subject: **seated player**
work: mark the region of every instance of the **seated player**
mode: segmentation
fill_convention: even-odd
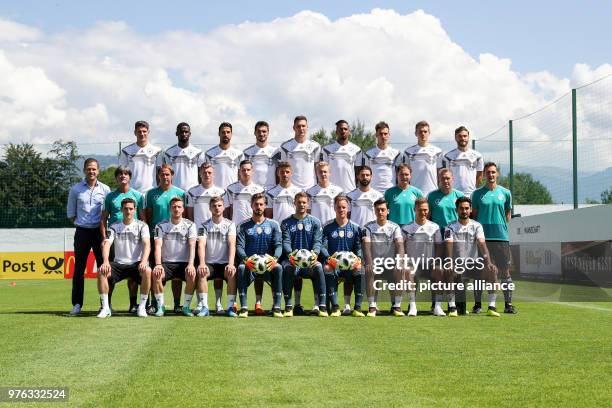
[[[137,204],[133,198],[124,198],[121,202],[121,209],[123,217],[122,221],[111,224],[102,245],[103,262],[98,272],[98,286],[102,307],[97,317],[104,318],[111,316],[111,311],[108,298],[109,284],[113,285],[121,280],[130,278],[140,283],[141,291],[140,301],[137,311],[138,317],[147,317],[146,306],[151,280],[151,269],[148,263],[150,248],[149,230],[147,224],[134,218]],[[114,244],[115,257],[113,262],[109,262],[110,248]]]
[[[295,196],[295,214],[285,219],[281,224],[283,251],[283,290],[286,307],[284,317],[293,317],[292,296],[293,286],[296,275],[312,280],[317,289],[319,303],[318,316],[327,318],[325,279],[322,265],[317,259],[321,250],[322,238],[322,229],[320,221],[307,213],[309,206],[309,196],[303,192],[298,192]],[[309,267],[296,267],[295,256],[297,251],[302,249],[311,251],[312,255]]]
[[[321,255],[325,263],[324,269],[328,299],[328,303],[331,302],[332,310],[330,316],[335,317],[341,316],[337,293],[339,281],[348,281],[353,283],[355,295],[355,304],[351,316],[360,317],[366,316],[361,312],[361,306],[363,294],[364,275],[361,267],[362,247],[361,249],[362,232],[360,227],[348,219],[349,202],[346,196],[337,196],[334,201],[336,217],[323,227],[323,244],[321,248]],[[347,270],[342,270],[337,266],[336,257],[339,252],[351,252],[356,258]]]
[[[457,281],[462,274],[478,279],[483,279],[487,282],[497,282],[497,269],[491,260],[485,240],[484,230],[480,223],[470,218],[472,211],[471,200],[466,197],[460,197],[456,203],[456,207],[459,219],[448,225],[445,231],[446,254],[454,260],[454,269],[450,270],[448,281]],[[495,307],[496,297],[495,290],[490,290],[488,294],[488,305],[487,316],[500,317]],[[476,260],[479,254],[479,249],[484,261],[483,267],[478,271],[477,263],[470,263],[473,267],[466,267],[464,262],[468,259]],[[465,306],[465,290],[458,293],[458,302],[460,306],[459,314],[467,314]],[[457,311],[453,296],[449,296],[449,314],[457,315]],[[456,260],[461,259],[461,266]]]
[[[183,198],[175,197],[170,200],[170,208],[171,218],[156,225],[155,232],[155,266],[152,272],[153,284],[153,290],[158,306],[154,316],[163,317],[165,312],[164,295],[164,286],[167,280],[180,279],[186,282],[182,312],[186,316],[194,316],[190,306],[195,286],[196,270],[194,265],[196,241],[197,235],[195,225],[192,221],[182,217],[184,210]]]
[[[282,255],[281,233],[279,224],[274,220],[265,218],[264,213],[267,204],[265,195],[261,193],[255,193],[251,199],[252,217],[241,223],[238,227],[236,243],[236,252],[241,262],[238,268],[238,285],[241,308],[239,312],[239,317],[244,318],[248,317],[247,289],[257,279],[261,279],[272,285],[273,295],[273,317],[283,318],[283,314],[281,310],[282,290],[282,268],[276,261]],[[262,274],[256,273],[253,257],[255,254],[265,258],[268,269]]]
[[[228,219],[222,216],[225,209],[223,197],[212,197],[209,204],[212,217],[200,225],[198,229],[198,257],[201,261],[197,269],[197,286],[199,302],[196,308],[197,316],[208,316],[209,312],[207,304],[208,296],[208,279],[219,280],[224,279],[227,283],[227,317],[238,317],[233,308],[236,296],[236,270],[235,266],[236,236],[236,225]],[[222,314],[226,311],[218,312],[216,314]]]

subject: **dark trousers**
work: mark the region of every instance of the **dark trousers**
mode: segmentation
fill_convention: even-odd
[[[76,227],[74,238],[74,250],[75,258],[74,271],[72,281],[72,305],[78,304],[83,306],[84,290],[84,275],[88,257],[90,250],[93,250],[97,265],[99,268],[103,261],[101,248],[102,238],[101,232],[99,228],[88,228]]]

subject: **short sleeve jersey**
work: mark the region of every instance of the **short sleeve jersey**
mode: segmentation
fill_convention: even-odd
[[[162,240],[162,262],[189,262],[189,240],[197,238],[197,231],[194,223],[187,219],[183,218],[178,224],[173,224],[170,220],[163,221],[156,225],[155,230],[155,240]]]
[[[330,181],[334,184],[339,186],[345,191],[351,191],[356,188],[355,181],[355,166],[359,164],[357,160],[362,150],[353,143],[349,142],[345,145],[341,145],[337,141],[322,148],[322,160],[329,163],[330,171]]]
[[[279,148],[268,145],[268,146],[262,148],[254,144],[246,149],[244,152],[245,159],[249,159],[253,164],[252,176],[253,182],[268,189],[276,185],[276,168],[281,156]]]
[[[457,199],[464,196],[460,191],[453,189],[449,194],[445,194],[439,189],[430,193],[427,198],[432,221],[439,225],[443,229],[449,224],[457,220],[458,218],[456,207],[456,203]]]
[[[442,150],[432,144],[422,147],[417,144],[407,148],[404,153],[404,162],[410,165],[412,172],[411,184],[419,189],[426,195],[430,192],[437,189],[437,170],[442,167]]]
[[[220,148],[218,145],[208,150],[207,150],[204,156],[204,162],[211,163],[214,169],[214,184],[218,186],[228,186],[238,180],[238,171],[240,162],[244,159],[244,154],[238,149],[231,147],[225,150]]]
[[[103,209],[105,211],[109,214],[108,225],[110,225],[123,220],[123,215],[121,211],[121,201],[126,198],[133,198],[136,202],[136,209],[140,210],[144,208],[144,197],[142,193],[132,188],[131,188],[125,193],[118,191],[120,190],[115,190],[106,195],[104,202]],[[138,219],[138,213],[133,214],[135,218]]]
[[[205,221],[212,217],[209,204],[212,197],[223,197],[226,208],[229,205],[226,192],[224,189],[213,185],[207,188],[201,185],[198,185],[191,188],[186,194],[186,206],[193,208],[193,216],[195,224],[198,226],[202,225]]]
[[[470,196],[477,187],[476,184],[476,175],[478,171],[483,171],[484,165],[482,154],[475,150],[469,149],[464,152],[458,149],[454,149],[446,153],[443,157],[444,165],[452,171],[454,176],[454,188],[460,191],[466,196]]]
[[[320,145],[316,142],[312,140],[307,140],[302,143],[298,143],[294,138],[283,143],[280,148],[281,156],[281,161],[286,161],[291,164],[293,171],[292,183],[304,190],[316,185],[316,178],[314,166],[316,162],[320,161],[321,149]]]
[[[453,253],[452,255],[455,259],[461,257],[475,259],[479,256],[477,244],[478,240],[484,240],[485,236],[483,228],[479,222],[469,219],[468,223],[465,226],[458,221],[449,224],[445,230],[444,240],[446,241],[453,242]]]
[[[185,191],[198,184],[198,171],[199,167],[203,162],[202,150],[192,145],[182,148],[176,144],[166,150],[163,156],[164,163],[170,164],[174,171],[173,184]]]
[[[185,201],[185,192],[176,186],[172,186],[166,191],[165,191],[159,187],[152,189],[147,192],[145,202],[146,208],[152,210],[151,226],[155,226],[161,222],[170,218],[170,200],[175,197],[179,197]]]
[[[364,234],[363,241],[371,244],[371,250],[373,258],[395,257],[396,253],[395,242],[403,242],[403,236],[400,227],[395,223],[388,221],[383,225],[379,225],[377,221],[375,220],[366,224],[363,230]]]
[[[374,189],[370,188],[370,190],[364,192],[359,189],[355,189],[347,194],[347,198],[349,199],[350,203],[351,220],[362,227],[366,225],[367,223],[376,219],[374,211],[374,203],[379,199],[383,198],[383,194]]]
[[[149,190],[153,188],[157,185],[156,178],[157,166],[161,164],[162,149],[149,143],[143,147],[138,146],[135,142],[122,149],[119,160],[120,165],[129,167],[132,172],[131,183],[131,187],[144,194]]]
[[[362,258],[362,248],[361,244],[362,236],[362,231],[360,226],[350,220],[344,226],[340,226],[334,218],[323,227],[323,246],[327,256],[339,251],[349,251]]]
[[[336,196],[343,194],[342,188],[333,184],[326,187],[322,187],[317,184],[306,191],[310,198],[311,214],[320,220],[323,225],[335,217],[334,204],[334,200]]]
[[[380,149],[377,145],[360,154],[357,165],[368,165],[372,170],[372,174],[371,187],[378,191],[383,192],[395,185],[396,179],[396,168],[402,161],[402,155],[400,151],[390,146],[384,149]]]
[[[301,249],[304,249],[319,253],[321,249],[322,239],[322,227],[320,221],[311,215],[307,215],[302,220],[291,216],[282,221],[281,228],[283,239],[284,257],[293,251]]]
[[[277,221],[279,224],[285,219],[295,213],[295,205],[294,201],[296,193],[303,191],[302,189],[292,184],[291,186],[285,188],[279,185],[275,186],[266,192],[268,203],[268,208],[273,208],[273,219]]]
[[[259,224],[252,219],[246,220],[238,226],[237,241],[237,254],[240,259],[257,254],[262,256],[267,254],[268,255],[280,257],[282,253],[281,240],[281,233],[279,224],[275,221],[271,219],[266,218]]]
[[[143,240],[150,240],[150,233],[147,224],[139,220],[134,220],[129,224],[125,225],[122,221],[111,224],[108,230],[106,239],[112,246],[114,243],[114,262],[125,265],[136,263],[141,261],[143,256]]]
[[[440,244],[442,241],[441,231],[438,225],[431,221],[427,220],[423,225],[418,224],[416,221],[402,227],[402,232],[404,235],[404,239],[406,255],[410,258],[429,257],[435,257],[435,244]]]
[[[512,207],[512,198],[510,190],[498,185],[494,190],[489,190],[486,185],[474,191],[472,195],[472,206],[477,212],[476,220],[481,223],[487,240],[496,241],[508,241],[508,227],[506,219],[506,211],[510,211]]]
[[[231,221],[225,218],[222,218],[221,222],[217,224],[211,219],[209,219],[200,225],[198,229],[198,239],[205,239],[206,243],[205,250],[205,262],[208,264],[227,264],[229,259],[229,253],[228,240],[230,236],[236,236],[236,225]]]
[[[232,221],[237,225],[252,217],[251,199],[254,194],[265,192],[262,186],[252,183],[245,186],[239,181],[228,186],[227,191],[228,199],[228,203],[232,208]]]
[[[384,197],[388,204],[390,212],[389,219],[401,226],[406,225],[414,221],[415,217],[415,212],[414,208],[416,199],[423,196],[423,193],[416,187],[409,185],[407,189],[403,190],[397,186],[391,188],[386,191]]]

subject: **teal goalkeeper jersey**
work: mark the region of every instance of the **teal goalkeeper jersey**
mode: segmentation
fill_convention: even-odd
[[[170,220],[170,200],[175,197],[180,197],[185,202],[185,192],[181,189],[175,186],[171,186],[167,191],[162,190],[160,187],[154,188],[148,191],[146,195],[146,208],[152,210],[152,216],[150,228],[154,229],[156,225],[165,220]]]
[[[384,197],[388,204],[390,212],[388,218],[391,221],[401,226],[409,224],[415,220],[415,212],[414,208],[416,199],[423,196],[423,193],[416,187],[409,185],[407,189],[403,190],[397,186],[392,187],[385,192]]]
[[[428,202],[431,219],[434,223],[438,224],[441,229],[443,229],[450,224],[458,219],[458,215],[456,209],[456,203],[457,199],[465,195],[458,190],[452,189],[449,194],[445,194],[439,189],[431,192],[428,196]]]
[[[108,225],[111,225],[117,222],[123,221],[123,215],[121,211],[121,201],[126,198],[133,198],[136,202],[136,208],[137,210],[134,216],[135,219],[138,219],[138,211],[144,208],[144,195],[135,189],[130,188],[126,193],[123,193],[118,190],[115,190],[109,193],[105,198],[103,210],[109,213]]]
[[[512,209],[512,199],[510,190],[498,185],[494,190],[489,190],[486,185],[472,192],[472,206],[477,212],[477,216],[476,221],[482,224],[486,240],[495,241],[509,241],[506,217],[506,212]]]

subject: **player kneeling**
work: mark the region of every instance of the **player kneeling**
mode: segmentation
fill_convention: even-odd
[[[253,214],[251,218],[241,223],[238,227],[236,243],[236,251],[242,262],[238,267],[238,285],[241,308],[239,312],[239,317],[244,318],[248,317],[247,289],[256,280],[261,279],[271,285],[274,294],[273,317],[284,317],[281,311],[282,289],[282,267],[276,263],[282,252],[280,225],[275,221],[264,217],[264,212],[267,202],[265,195],[258,192],[251,197],[251,206]]]
[[[136,201],[131,198],[126,198],[121,201],[121,209],[123,216],[123,220],[110,226],[102,245],[103,263],[98,272],[98,287],[102,306],[97,318],[105,318],[111,316],[111,311],[108,298],[109,287],[124,279],[131,278],[141,285],[141,297],[137,312],[138,317],[147,317],[146,307],[151,281],[151,269],[148,263],[150,248],[149,228],[145,222],[134,219],[136,208]],[[110,248],[114,243],[115,257],[113,262],[109,262]]]
[[[339,281],[353,282],[355,295],[355,305],[351,316],[360,317],[366,316],[361,312],[361,305],[363,296],[364,276],[361,265],[362,250],[361,246],[362,232],[360,227],[348,218],[349,201],[345,196],[337,196],[334,200],[335,219],[328,222],[323,229],[323,244],[321,248],[321,254],[326,263],[324,270],[327,290],[328,302],[331,302],[332,310],[330,316],[335,317],[342,316],[339,308],[337,292]]]
[[[170,206],[171,220],[163,221],[156,225],[155,234],[155,266],[152,272],[153,284],[153,290],[158,306],[155,316],[160,317],[164,316],[165,309],[164,300],[164,286],[167,280],[180,279],[186,282],[182,312],[186,316],[194,316],[191,310],[190,305],[195,286],[196,270],[194,266],[196,239],[197,235],[195,225],[192,221],[182,217],[184,210],[183,200],[178,197],[170,199]]]
[[[282,261],[283,271],[283,290],[286,306],[284,316],[289,317],[293,316],[292,295],[295,277],[311,279],[316,287],[319,303],[318,316],[327,318],[325,279],[322,265],[317,259],[321,250],[322,238],[322,230],[320,221],[307,213],[309,206],[309,197],[305,192],[300,192],[295,195],[294,201],[296,210],[294,215],[283,220],[281,225],[283,252],[286,259]]]
[[[197,286],[199,302],[195,312],[199,316],[208,316],[209,312],[207,304],[208,296],[208,279],[227,281],[227,317],[238,317],[233,308],[236,296],[236,269],[234,265],[236,248],[236,225],[228,219],[222,216],[225,208],[223,198],[214,196],[210,201],[209,206],[212,214],[212,218],[203,222],[199,228],[198,237],[198,256],[200,263],[197,269]]]

